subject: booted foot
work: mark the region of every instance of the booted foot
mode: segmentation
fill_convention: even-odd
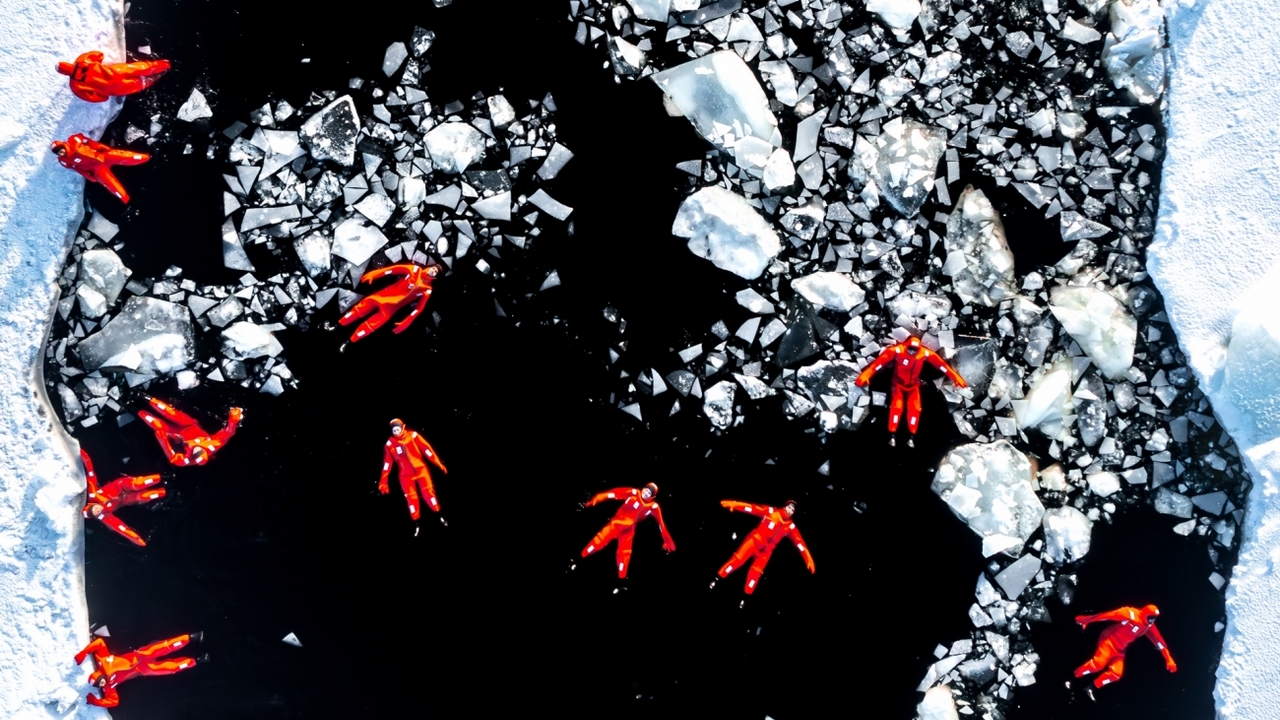
[[[194,643],[202,642],[204,633],[202,631],[198,631],[189,634],[190,641]]]
[[[338,348],[339,353],[345,353],[346,348],[347,348],[350,343],[349,342],[345,342],[340,345],[339,350]]]
[[[740,607],[739,605],[740,610],[745,608],[745,598],[740,601]]]
[[[420,527],[416,524],[415,523],[414,530],[414,536],[416,537],[418,536],[420,531]]]
[[[442,515],[439,519],[443,526],[448,527],[448,523]]]
[[[716,585],[718,580],[718,578],[714,578],[710,581],[709,586],[709,588],[713,590]]]
[[[335,331],[336,327],[333,322],[327,321],[323,323],[322,327],[326,332],[330,332]]]
[[[196,664],[202,664],[210,662],[210,654],[206,653],[196,658]]]
[[[909,438],[907,444],[909,448],[914,448],[915,446],[914,440],[913,438]]]
[[[890,447],[896,447],[896,437],[892,436],[891,436],[888,443]]]

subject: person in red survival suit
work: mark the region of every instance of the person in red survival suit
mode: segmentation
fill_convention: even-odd
[[[78,665],[92,654],[96,667],[89,677],[89,683],[102,691],[101,699],[91,693],[85,698],[90,705],[109,708],[119,706],[119,696],[116,688],[120,683],[138,676],[153,676],[174,674],[208,660],[207,654],[199,658],[181,657],[161,658],[193,642],[199,642],[203,636],[202,631],[152,643],[134,651],[118,655],[111,653],[102,637],[96,637],[74,657]]]
[[[1155,605],[1148,605],[1142,608],[1126,607],[1094,615],[1079,615],[1074,619],[1083,629],[1093,622],[1110,621],[1119,623],[1106,628],[1101,634],[1095,655],[1090,660],[1076,669],[1074,674],[1077,678],[1103,671],[1094,681],[1094,685],[1100,688],[1121,678],[1124,671],[1124,661],[1127,647],[1140,637],[1146,636],[1162,654],[1169,672],[1177,672],[1177,667],[1155,623],[1160,611]]]
[[[430,444],[415,431],[408,429],[399,418],[390,421],[391,436],[384,445],[383,467],[378,486],[379,493],[389,494],[388,482],[393,463],[397,466],[401,487],[407,501],[410,514],[415,524],[415,536],[418,532],[416,524],[420,517],[421,505],[419,491],[432,511],[440,513],[440,505],[432,482],[428,463],[433,463],[443,472],[448,473],[447,469]],[[441,523],[447,524],[441,516]]]
[[[617,488],[597,494],[584,503],[582,507],[591,507],[605,500],[619,499],[624,502],[609,522],[582,551],[581,556],[585,558],[613,541],[617,541],[616,556],[619,578],[625,578],[628,570],[636,524],[651,516],[655,518],[662,534],[664,551],[673,553],[676,548],[663,519],[659,505],[654,499],[658,491],[658,484],[650,482],[643,488]]]
[[[171,68],[168,60],[143,61],[127,63],[103,64],[104,56],[99,50],[82,53],[73,63],[59,62],[56,69],[60,74],[70,76],[70,88],[75,95],[85,101],[97,103],[106,101],[109,97],[133,94],[142,91],[157,81],[162,74]]]
[[[895,434],[905,408],[909,433],[913,436],[917,431],[922,404],[919,387],[921,371],[926,363],[942,371],[960,388],[966,388],[968,383],[937,354],[922,346],[919,338],[913,337],[905,342],[895,344],[887,348],[869,365],[860,373],[854,383],[860,387],[867,387],[874,375],[890,364],[894,366],[888,427],[891,447],[896,444]],[[914,448],[914,438],[909,438],[908,445]]]
[[[87,180],[101,184],[125,204],[129,202],[129,194],[110,168],[116,165],[138,165],[149,161],[149,154],[129,150],[115,149],[77,133],[65,140],[52,142],[50,149],[58,158],[58,162],[64,167],[74,170]]]
[[[114,512],[124,506],[145,504],[164,497],[166,492],[159,474],[140,476],[126,476],[118,478],[103,486],[99,487],[90,456],[82,449],[80,453],[86,471],[87,501],[82,513],[85,518],[95,518],[136,545],[145,546],[147,542],[136,532],[114,516]]]
[[[155,434],[162,448],[167,454],[171,463],[178,466],[203,465],[234,435],[243,416],[243,409],[236,407],[231,408],[226,426],[216,433],[211,434],[204,430],[195,419],[164,402],[155,398],[148,398],[150,404],[157,414],[142,410],[137,414]]]
[[[367,272],[361,279],[361,283],[368,283],[380,278],[391,277],[399,278],[396,282],[363,298],[339,319],[339,324],[345,327],[367,317],[356,329],[350,337],[350,342],[356,342],[382,327],[401,309],[411,304],[417,303],[408,315],[394,325],[393,332],[399,334],[406,330],[424,309],[432,291],[432,283],[439,271],[438,266],[424,267],[411,263],[388,266]]]
[[[815,563],[792,517],[797,507],[795,500],[789,500],[780,508],[735,501],[723,500],[720,505],[733,511],[745,512],[762,518],[756,529],[750,533],[739,548],[718,572],[720,578],[726,577],[751,561],[744,590],[749,595],[753,593],[774,549],[783,538],[789,538],[796,546],[811,573],[816,573]]]

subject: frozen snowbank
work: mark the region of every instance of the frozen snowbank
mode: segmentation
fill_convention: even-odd
[[[85,486],[72,441],[59,427],[44,395],[37,368],[57,292],[56,279],[83,211],[83,180],[58,166],[48,148],[50,141],[79,131],[97,138],[117,109],[115,104],[91,105],[73,98],[55,64],[96,47],[118,62],[123,56],[122,4],[116,0],[0,0],[0,17],[6,19],[0,31],[0,96],[0,268],[0,370],[0,678],[0,717],[21,720],[32,718],[106,718],[106,712],[82,704],[88,671],[75,667],[71,658],[87,641],[87,613],[84,591],[82,522],[78,511]]]
[[[1167,98],[1168,139],[1156,240],[1149,250],[1149,270],[1163,294],[1173,326],[1220,420],[1238,443],[1254,479],[1248,503],[1241,554],[1227,593],[1228,621],[1215,695],[1221,718],[1260,720],[1280,717],[1280,695],[1272,691],[1280,682],[1280,578],[1273,570],[1280,531],[1280,376],[1280,326],[1273,319],[1280,296],[1276,273],[1280,257],[1280,167],[1275,154],[1280,93],[1274,79],[1280,75],[1280,5],[1242,0],[1216,0],[1181,9],[1168,23],[1172,57]]]

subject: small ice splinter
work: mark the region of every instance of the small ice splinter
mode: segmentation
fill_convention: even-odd
[[[895,435],[905,409],[909,433],[913,436],[917,431],[922,406],[920,392],[920,375],[926,363],[942,371],[960,388],[966,388],[968,383],[937,354],[922,346],[919,337],[913,337],[908,340],[888,347],[869,365],[860,373],[854,384],[866,388],[874,375],[892,363],[893,369],[888,427],[891,447],[896,444]],[[910,438],[908,444],[914,448],[914,439]]]
[[[74,63],[58,62],[57,72],[70,77],[69,83],[71,91],[79,98],[88,102],[101,103],[112,97],[137,93],[153,85],[171,66],[168,60],[160,60],[105,64],[103,53],[95,50],[81,54]]]
[[[617,488],[597,494],[584,503],[584,507],[590,507],[606,500],[621,500],[623,504],[608,523],[591,541],[581,553],[582,557],[587,557],[615,540],[617,541],[616,556],[619,578],[626,578],[630,560],[636,524],[651,516],[656,519],[663,539],[664,550],[669,553],[675,551],[676,546],[667,529],[658,504],[654,499],[658,491],[658,484],[650,482],[643,488]]]
[[[394,283],[365,297],[340,318],[339,323],[344,327],[366,318],[351,335],[350,342],[356,342],[382,327],[401,309],[411,304],[417,303],[409,314],[394,325],[393,332],[399,334],[406,330],[424,309],[432,291],[432,283],[439,271],[438,266],[424,267],[411,263],[388,266],[367,272],[361,277],[361,283],[369,283],[381,278],[392,277],[399,278]]]
[[[79,452],[86,471],[87,501],[82,513],[85,518],[96,518],[108,527],[138,546],[145,546],[146,542],[137,532],[114,516],[114,512],[123,507],[148,503],[165,497],[166,492],[159,474],[140,476],[123,476],[99,487],[90,456],[83,449]]]
[[[744,590],[749,595],[753,593],[771,557],[772,552],[783,538],[789,538],[796,546],[811,573],[816,573],[815,563],[796,525],[792,520],[797,505],[794,500],[789,500],[780,508],[735,501],[725,500],[720,504],[729,510],[743,512],[763,518],[756,529],[750,533],[735,553],[717,573],[722,579],[751,561]]]
[[[1161,634],[1155,625],[1160,610],[1154,605],[1148,605],[1142,608],[1126,607],[1094,615],[1079,615],[1074,619],[1083,629],[1093,622],[1110,621],[1118,623],[1107,628],[1101,633],[1094,657],[1074,671],[1077,678],[1103,671],[1093,682],[1096,687],[1100,688],[1120,679],[1123,675],[1125,654],[1129,645],[1139,638],[1146,636],[1162,654],[1169,672],[1177,672],[1177,667]]]
[[[127,653],[117,654],[111,652],[102,637],[96,637],[74,657],[78,665],[89,656],[93,657],[96,667],[89,677],[89,683],[102,691],[101,699],[91,693],[85,697],[90,705],[110,708],[119,705],[119,696],[116,689],[119,684],[134,677],[168,675],[188,669],[208,660],[207,654],[199,658],[179,657],[161,658],[194,642],[202,641],[203,633],[197,632],[155,642]]]
[[[382,494],[389,494],[389,478],[393,463],[398,467],[400,484],[408,505],[409,512],[415,524],[415,536],[419,533],[416,524],[421,515],[421,504],[419,493],[426,500],[428,507],[436,513],[440,513],[440,506],[431,477],[428,463],[434,464],[443,472],[448,473],[447,469],[430,444],[415,431],[406,427],[402,420],[397,418],[390,421],[391,436],[384,445],[383,467],[377,490]],[[442,516],[440,521],[447,526]]]
[[[87,180],[101,184],[124,203],[128,204],[130,197],[122,184],[115,176],[111,168],[116,165],[141,165],[150,159],[149,154],[122,149],[115,149],[91,139],[80,133],[76,133],[64,141],[53,141],[49,149],[58,157],[58,161],[63,167],[74,170]]]
[[[230,408],[227,425],[220,431],[210,434],[200,426],[197,420],[156,398],[147,398],[156,414],[143,410],[138,412],[138,416],[154,433],[163,450],[167,453],[170,463],[178,466],[203,465],[234,435],[243,416],[243,409],[236,407]]]

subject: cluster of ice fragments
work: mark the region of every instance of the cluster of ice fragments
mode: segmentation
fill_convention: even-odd
[[[672,225],[694,253],[738,277],[724,280],[740,306],[706,332],[697,330],[669,357],[636,357],[612,350],[622,386],[611,401],[646,424],[683,410],[701,410],[716,431],[731,429],[760,405],[812,423],[819,435],[858,428],[884,397],[855,387],[852,380],[889,342],[916,335],[946,358],[971,384],[964,392],[937,378],[957,427],[972,443],[953,450],[935,478],[935,489],[982,538],[991,564],[979,581],[972,636],[944,649],[920,689],[929,690],[921,717],[953,717],[956,712],[995,718],[1012,687],[1033,683],[1037,658],[1027,642],[1026,623],[1046,618],[1042,599],[1053,593],[1070,603],[1073,577],[1068,568],[1088,553],[1092,523],[1109,520],[1122,506],[1144,504],[1184,519],[1174,531],[1208,536],[1211,558],[1233,547],[1244,478],[1236,452],[1213,418],[1180,353],[1142,262],[1153,231],[1160,139],[1151,105],[1162,93],[1166,53],[1156,0],[1050,0],[1032,4],[891,0],[857,3],[822,0],[572,0],[577,40],[606,51],[616,80],[644,79],[661,87],[669,114],[684,118],[709,145],[706,155],[683,163],[688,195]],[[1050,234],[1009,238],[1000,210],[1042,216]],[[1016,263],[1015,248],[1060,247],[1050,264]]]
[[[388,87],[353,78],[346,93],[316,92],[299,108],[284,100],[266,104],[217,134],[208,156],[225,158],[222,239],[223,265],[244,274],[235,286],[198,286],[174,266],[159,279],[136,279],[118,256],[120,229],[95,212],[83,226],[60,281],[64,293],[47,350],[49,384],[61,402],[65,422],[89,426],[119,412],[126,390],[174,375],[181,390],[206,381],[230,383],[277,395],[298,382],[283,359],[284,346],[276,334],[287,328],[308,329],[314,313],[331,305],[344,312],[368,289],[355,287],[366,270],[398,262],[445,265],[447,272],[493,273],[504,252],[524,252],[548,224],[566,224],[572,210],[543,189],[574,156],[555,136],[553,98],[514,102],[499,93],[436,106],[422,87],[434,33],[417,27],[409,43],[396,42],[387,49],[382,67]],[[188,123],[213,116],[203,95],[194,90],[176,120]],[[540,286],[521,289],[527,294],[559,285],[558,275],[552,270]],[[165,131],[164,118],[156,117],[150,142]],[[147,135],[131,125],[126,134],[136,141]]]

